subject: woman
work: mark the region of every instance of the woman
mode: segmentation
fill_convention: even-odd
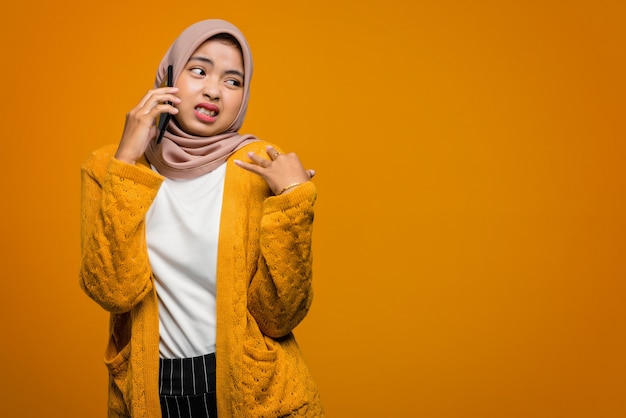
[[[104,358],[110,374],[109,417],[124,417],[244,417],[323,416],[319,395],[291,331],[307,314],[312,298],[311,239],[316,188],[310,180],[315,172],[304,169],[296,154],[282,154],[276,147],[253,136],[238,134],[246,112],[252,71],[251,54],[243,34],[229,22],[208,19],[190,26],[178,37],[162,59],[154,86],[128,115],[120,143],[94,151],[82,167],[81,258],[80,283],[86,294],[111,313],[110,338]],[[162,114],[172,115],[161,142],[157,143],[156,120]],[[163,87],[169,64],[172,68],[173,87]]]

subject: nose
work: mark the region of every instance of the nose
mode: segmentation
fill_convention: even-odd
[[[203,95],[210,100],[219,100],[220,96],[219,82],[217,80],[213,80],[212,77],[207,77],[204,84]]]

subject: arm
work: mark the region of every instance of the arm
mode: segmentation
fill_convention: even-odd
[[[176,95],[178,88],[160,88],[149,91],[127,115],[122,137],[114,155],[112,147],[93,153],[83,166],[81,173],[82,190],[81,205],[81,257],[80,284],[84,291],[106,310],[117,313],[130,311],[153,287],[145,239],[145,216],[164,178],[142,164],[135,164],[142,159],[149,141],[155,137],[156,132],[155,121],[158,114],[164,112],[175,114],[179,112],[171,103],[181,103]]]
[[[287,335],[306,315],[310,307],[313,295],[312,284],[312,266],[311,243],[313,220],[313,207],[316,197],[316,188],[310,180],[315,174],[314,170],[306,170],[295,153],[283,154],[272,145],[268,145],[260,154],[249,152],[250,163],[235,159],[235,164],[244,169],[262,177],[275,195],[265,199],[263,206],[263,215],[261,220],[260,241],[261,254],[257,270],[250,284],[248,292],[248,309],[254,317],[262,332],[271,337],[277,338]]]
[[[112,157],[112,149],[105,152],[95,153],[84,164],[81,171],[81,252],[80,285],[89,296],[106,310],[117,313],[130,311],[153,287],[145,239],[145,216],[163,180],[161,176],[143,166],[126,164]]]
[[[312,265],[311,242],[314,212],[313,207],[316,197],[316,190],[313,182],[307,181],[286,195],[267,198],[264,204],[264,214],[261,222],[260,239],[261,255],[256,273],[250,284],[248,292],[248,308],[264,334],[276,338],[286,335],[294,329],[306,315],[311,305],[313,296],[312,281]]]

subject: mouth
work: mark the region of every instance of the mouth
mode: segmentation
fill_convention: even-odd
[[[202,106],[198,106],[195,108],[196,112],[197,112],[203,115],[211,117],[216,117],[219,113],[219,109],[215,108],[209,108]]]
[[[194,112],[196,117],[200,122],[205,123],[212,123],[216,121],[220,111],[218,106],[212,103],[200,103],[194,108]]]

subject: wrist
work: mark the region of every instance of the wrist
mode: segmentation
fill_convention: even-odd
[[[114,157],[121,162],[133,165],[136,163],[136,159],[131,158],[123,153],[118,149]]]
[[[301,182],[293,182],[280,189],[280,191],[274,194],[277,196],[288,193],[289,192],[294,188],[301,185],[303,183]]]

